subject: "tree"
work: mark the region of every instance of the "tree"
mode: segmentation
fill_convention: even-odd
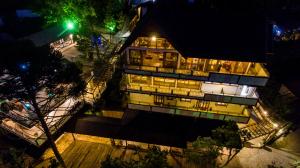
[[[91,32],[89,31],[93,29],[94,24],[97,20],[97,16],[94,8],[92,4],[92,1],[88,0],[78,0],[74,1],[64,0],[52,0],[42,1],[36,0],[32,8],[38,13],[45,19],[47,25],[59,24],[60,25],[66,24],[66,22],[73,22],[76,26],[77,29],[81,29],[82,32]]]
[[[153,146],[147,151],[145,156],[140,158],[139,159],[138,161],[130,159],[129,161],[125,161],[120,158],[111,158],[111,156],[108,156],[105,160],[101,162],[101,168],[171,168],[167,161],[167,152],[165,151],[161,151],[159,147],[155,146]]]
[[[155,146],[152,146],[147,152],[145,156],[141,161],[142,162],[141,167],[146,168],[171,168],[167,161],[167,154],[169,154],[165,151],[161,151],[159,147]]]
[[[60,24],[60,25],[65,24],[68,20],[73,22],[78,26],[75,28],[79,29],[81,35],[88,37],[97,31],[103,24],[104,20],[108,18],[118,20],[123,18],[122,12],[125,6],[123,1],[113,0],[103,0],[99,1],[93,0],[78,0],[74,1],[66,0],[50,0],[44,1],[36,0],[32,8],[43,17],[47,21],[47,25]],[[115,20],[113,23],[117,23]]]
[[[21,151],[14,148],[9,148],[9,149],[5,151],[1,151],[0,154],[0,167],[16,168],[21,168],[25,167],[25,159],[26,157],[24,151]]]
[[[240,136],[238,132],[238,127],[234,121],[228,121],[226,124],[212,131],[212,137],[216,142],[219,146],[223,146],[229,149],[229,154],[228,159],[229,161],[232,154],[232,150],[235,149],[238,151],[242,148],[242,144]]]
[[[192,143],[191,148],[190,148],[186,150],[186,154],[187,160],[191,162],[201,166],[202,167],[216,167],[216,160],[215,160],[220,154],[221,147],[217,146],[217,142],[211,138],[209,137],[199,137],[194,141]]]
[[[76,70],[76,66],[62,59],[62,54],[48,47],[44,47],[38,48],[34,47],[32,43],[28,41],[18,41],[16,42],[11,42],[1,45],[1,50],[5,59],[1,61],[0,66],[1,67],[0,76],[9,76],[13,78],[13,83],[9,79],[1,85],[1,98],[9,100],[10,99],[15,98],[28,101],[33,106],[34,112],[37,116],[37,118],[40,123],[54,153],[57,159],[64,168],[65,166],[63,160],[58,151],[44,117],[44,113],[50,113],[55,107],[52,102],[61,95],[57,92],[57,96],[50,96],[45,100],[37,101],[37,93],[44,88],[48,90],[54,89],[58,84],[71,84],[66,94],[69,96],[78,96],[85,86],[84,82],[80,79],[80,71]],[[28,120],[28,118],[24,118],[24,120]],[[65,88],[62,88],[62,93]]]

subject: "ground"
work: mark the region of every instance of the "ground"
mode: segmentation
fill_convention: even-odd
[[[128,147],[131,146],[138,145],[145,149],[151,144],[142,143],[130,141],[126,142],[129,144],[127,149],[123,147],[119,147],[111,145],[111,140],[108,138],[99,137],[83,135],[78,134],[74,134],[75,139],[73,139],[72,134],[68,133],[64,133],[56,142],[59,150],[67,166],[67,167],[78,168],[91,168],[100,167],[101,162],[109,155],[113,157],[119,157],[127,161],[131,159],[138,160],[139,156],[143,156],[146,152],[143,150],[137,154],[135,149]],[[169,163],[173,167],[178,167],[197,168],[197,166],[187,162],[185,158],[181,156],[177,156],[168,154],[167,158]],[[35,166],[37,168],[48,167],[50,158],[54,156],[52,152],[49,148],[44,154],[40,163]],[[163,146],[159,146],[163,150],[169,150],[171,147]],[[181,152],[181,148],[172,148],[173,151],[177,151]],[[121,141],[116,140],[116,144]],[[125,141],[122,141],[124,146]]]
[[[79,167],[89,168],[100,167],[100,163],[109,155],[113,157],[120,157],[124,160],[134,159],[138,160],[139,156],[133,149],[129,147],[128,148],[113,146],[111,143],[111,139],[107,138],[92,136],[78,134],[74,134],[74,139],[71,133],[64,133],[56,142],[59,150],[67,166],[68,167],[81,168]],[[244,147],[224,168],[264,168],[274,163],[278,166],[282,166],[285,168],[293,167],[293,163],[298,160],[300,160],[300,157],[293,154],[270,147],[259,148],[251,147]],[[174,155],[168,154],[167,158],[169,164],[176,168],[196,168],[197,166],[187,162],[185,158],[180,155]],[[36,165],[36,168],[40,168],[49,165],[49,158],[53,157],[52,149],[47,149],[42,158],[43,161]],[[127,141],[128,144],[141,146],[142,149],[147,149],[150,144],[135,142],[131,141]],[[226,149],[223,151],[224,155],[218,159],[219,165],[223,166],[227,159]],[[182,149],[172,147],[172,150],[181,153]],[[170,147],[164,146],[160,146],[162,150],[170,150]],[[116,144],[121,144],[125,145],[125,141],[120,141],[116,140]],[[141,151],[140,155],[144,155],[145,151]],[[256,143],[254,139],[251,143]]]

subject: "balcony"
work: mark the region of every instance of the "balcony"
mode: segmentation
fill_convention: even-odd
[[[193,106],[194,102],[189,103],[192,106],[166,105],[158,105],[154,103],[150,102],[140,101],[129,99],[127,105],[127,109],[155,112],[171,114],[176,115],[190,116],[190,117],[214,119],[223,120],[232,120],[241,123],[248,123],[251,109],[246,108],[242,106],[242,111],[240,108],[234,109],[237,107],[233,106],[229,111],[223,110],[217,110],[222,108],[218,108],[214,105],[208,108],[197,108]],[[235,112],[231,110],[237,110],[241,112]]]
[[[131,47],[144,48],[159,49],[174,50],[174,48],[166,39],[162,38],[159,38],[154,36],[152,37],[139,37],[132,43]]]
[[[204,92],[198,89],[180,88],[162,86],[152,85],[154,86],[143,84],[131,83],[129,84],[123,83],[121,88],[126,91],[138,93],[150,94],[157,95],[169,96],[186,98],[191,99],[205,100],[208,101],[221,102],[237,104],[250,105],[256,105],[256,104],[258,100],[258,96],[256,92],[255,91],[253,95],[247,96],[242,96],[235,94],[227,94],[215,91],[216,92]]]
[[[260,65],[262,68],[258,74],[250,74],[252,73],[245,74],[235,73],[223,71],[222,70],[218,71],[214,71],[206,72],[197,70],[185,69],[164,68],[158,67],[148,66],[126,65],[124,65],[125,72],[131,74],[147,75],[150,76],[163,77],[178,78],[192,80],[205,81],[225,83],[244,85],[265,86],[268,80],[269,76],[268,77],[268,72]]]

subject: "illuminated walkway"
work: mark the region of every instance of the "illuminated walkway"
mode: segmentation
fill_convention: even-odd
[[[107,138],[91,136],[78,134],[74,134],[76,141],[75,141],[70,133],[64,133],[56,142],[58,148],[67,166],[67,167],[78,168],[82,167],[87,168],[91,168],[100,167],[101,162],[109,155],[115,158],[119,157],[122,159],[127,161],[131,159],[135,160],[139,160],[139,157],[145,155],[145,150],[152,144],[141,143],[139,142],[127,141],[127,150],[125,147],[125,141],[119,140],[115,140],[115,145],[113,145],[111,139]],[[173,167],[179,167],[196,168],[197,166],[187,162],[185,158],[181,156],[182,152],[182,149],[172,147],[171,150],[177,153],[179,156],[168,154],[167,158],[169,163]],[[54,156],[51,150],[49,148],[40,159],[44,160],[35,167],[37,168],[48,167],[50,158]],[[136,146],[143,148],[137,155],[136,150],[132,149]],[[163,150],[170,150],[170,148],[166,146],[159,146]],[[116,145],[120,147],[114,146]]]

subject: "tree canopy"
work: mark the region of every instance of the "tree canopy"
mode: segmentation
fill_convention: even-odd
[[[8,80],[6,84],[1,85],[0,93],[6,97],[22,97],[29,93],[22,91],[28,89],[24,87],[29,87],[35,90],[45,87],[51,88],[60,83],[69,84],[73,84],[74,88],[80,87],[82,91],[84,88],[84,81],[80,78],[81,71],[77,68],[75,64],[70,62],[63,58],[60,52],[56,51],[49,47],[36,47],[29,41],[15,41],[17,42],[3,43],[0,48],[3,53],[2,56],[6,59],[2,59],[0,65],[1,68],[0,75],[8,74],[13,76],[19,82],[13,81]]]
[[[44,1],[36,0],[32,8],[42,16],[46,21],[47,25],[58,24],[63,25],[69,22],[74,23],[76,30],[82,34],[89,35],[100,29],[98,28],[106,28],[106,31],[110,32],[114,32],[120,19],[122,19],[125,4],[123,0],[103,0],[99,1],[95,0],[50,0]]]

